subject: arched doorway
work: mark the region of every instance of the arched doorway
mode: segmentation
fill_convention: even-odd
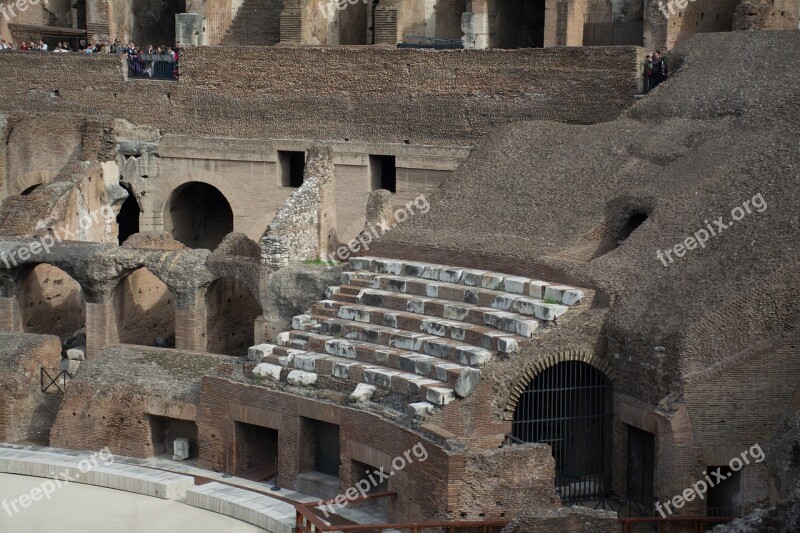
[[[534,377],[521,394],[515,410],[512,425],[512,436],[520,441],[545,443],[551,446],[556,464],[556,487],[563,500],[580,500],[607,496],[611,489],[609,481],[611,438],[611,386],[605,375],[598,369],[582,361],[564,361],[546,369]]]
[[[202,248],[214,250],[228,233],[233,232],[233,214],[230,204],[222,193],[214,187],[208,184],[200,182],[190,182],[179,187],[173,192],[167,204],[164,219],[165,230],[172,233],[173,238],[191,248]]]
[[[248,349],[254,342],[254,321],[262,313],[260,305],[245,283],[235,278],[224,277],[217,280],[210,285],[205,297],[207,320],[207,352],[231,355],[246,355]]]
[[[174,300],[166,284],[153,274],[146,268],[139,268],[121,280],[114,291],[113,300],[118,339],[120,343],[173,348],[175,345],[175,311]]]
[[[141,211],[138,203],[133,192],[128,186],[121,184],[128,192],[128,196],[122,205],[116,220],[118,224],[118,235],[119,245],[123,244],[128,237],[139,232],[139,219]]]
[[[30,269],[22,278],[18,287],[18,300],[24,332],[29,333],[58,335],[63,342],[85,327],[85,302],[80,285],[66,272],[50,264],[42,263]]]

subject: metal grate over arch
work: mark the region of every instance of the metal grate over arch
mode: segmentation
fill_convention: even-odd
[[[515,410],[512,425],[512,436],[518,441],[543,443],[551,445],[556,464],[556,487],[563,500],[570,501],[607,497],[610,492],[609,472],[611,441],[611,389],[610,382],[603,373],[589,364],[579,361],[565,361],[550,367],[536,375],[521,394]]]

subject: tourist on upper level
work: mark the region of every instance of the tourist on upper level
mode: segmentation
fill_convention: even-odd
[[[44,51],[48,51],[48,45],[42,40],[40,40],[38,45],[37,46],[37,50]]]
[[[123,53],[124,49],[125,50],[121,44],[119,39],[116,39],[111,47],[110,53],[118,54]]]

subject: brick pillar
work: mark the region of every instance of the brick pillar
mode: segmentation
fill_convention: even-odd
[[[0,331],[7,332],[14,332],[23,331],[22,319],[20,313],[18,301],[16,297],[2,296],[4,297],[0,297]]]
[[[98,353],[103,347],[118,342],[118,336],[112,298],[108,298],[100,302],[86,302],[86,345],[87,356],[92,356]]]
[[[558,10],[557,8],[558,0],[545,0],[545,12],[544,35],[544,47],[551,47],[559,45],[558,32]]]
[[[586,0],[557,0],[556,5],[555,21],[556,31],[556,45],[567,46],[583,46],[583,31],[585,19],[586,7]],[[547,17],[546,19],[546,29],[547,27]]]
[[[200,352],[205,352],[207,344],[206,325],[206,314],[204,293],[198,289],[194,295],[178,295],[175,321],[176,349]]]
[[[110,35],[109,14],[109,9],[108,0],[87,0],[86,7],[88,41],[96,40],[97,41],[105,41],[118,37]]]

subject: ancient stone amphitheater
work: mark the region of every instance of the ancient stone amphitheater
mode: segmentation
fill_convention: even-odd
[[[664,24],[646,7],[639,38],[669,50],[669,79],[645,94],[645,49],[637,45],[587,46],[574,41],[572,2],[543,3],[541,17],[523,9],[514,16],[541,18],[544,49],[497,45],[510,14],[490,2],[424,3],[437,27],[415,41],[412,2],[379,2],[359,15],[341,8],[336,24],[319,25],[323,4],[249,1],[215,11],[179,6],[175,35],[203,24],[203,42],[181,51],[179,79],[137,79],[126,55],[0,51],[0,522],[0,531],[43,531],[59,524],[58,492],[21,492],[20,475],[92,485],[104,495],[115,489],[201,514],[185,518],[200,523],[214,512],[266,531],[559,532],[673,531],[800,532],[800,218],[800,86],[793,62],[800,54],[799,31],[722,31],[705,19],[722,12],[726,27],[779,28],[797,19],[790,1],[770,24],[767,6],[709,4],[709,17],[687,8],[687,20]],[[122,35],[157,12],[135,3],[126,16],[110,1],[91,13],[82,35]],[[74,528],[88,515],[127,517],[135,503],[76,508]],[[53,6],[49,26],[13,20],[0,29],[48,36],[63,13]],[[455,36],[453,12],[462,13],[463,48],[420,50],[421,42],[438,45]],[[182,530],[157,514],[150,531]],[[352,42],[364,23],[371,42]],[[586,18],[584,41],[600,26]],[[140,531],[132,518],[124,525],[109,530]],[[606,8],[581,5],[587,17]]]

